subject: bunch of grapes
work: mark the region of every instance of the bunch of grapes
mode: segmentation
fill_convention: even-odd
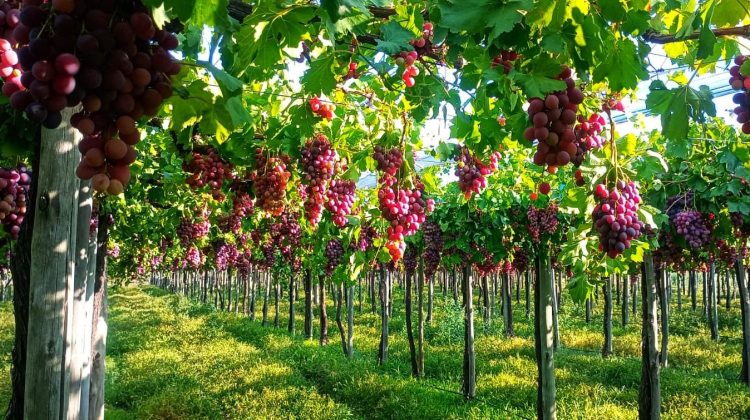
[[[326,196],[329,185],[338,168],[338,155],[327,138],[321,134],[312,139],[307,141],[302,152],[300,162],[302,170],[306,196],[304,200],[305,215],[312,225],[315,226],[319,223],[326,200]]]
[[[709,243],[711,232],[711,227],[709,223],[698,210],[686,210],[679,212],[670,220],[677,233],[684,237],[690,247],[694,249],[700,248]]]
[[[62,108],[82,105],[82,111],[74,115],[69,122],[86,137],[80,150],[84,156],[76,173],[82,179],[91,179],[94,190],[114,195],[122,193],[130,178],[129,166],[135,159],[134,145],[141,139],[135,122],[144,115],[155,116],[163,100],[173,95],[170,77],[180,72],[180,64],[168,52],[179,47],[175,35],[155,27],[149,9],[139,1],[125,2],[88,2],[81,0],[62,0],[45,3],[36,0],[24,2],[20,13],[21,21],[13,33],[18,46],[17,55],[22,69],[21,82],[28,89],[14,92],[9,100],[15,109],[24,110],[29,118],[49,128],[56,128],[62,121]]]
[[[27,211],[28,196],[31,183],[31,174],[25,166],[20,165],[16,168],[10,169],[0,168],[0,223],[12,239],[17,239]]]
[[[350,249],[364,252],[368,251],[372,247],[374,239],[378,238],[378,234],[375,228],[369,225],[364,224],[361,228],[358,236],[356,241],[350,241]]]
[[[256,199],[256,205],[273,216],[280,216],[284,210],[284,200],[286,196],[286,189],[291,174],[287,169],[290,160],[288,156],[283,154],[277,157],[268,157],[262,148],[256,149],[256,157],[257,169],[253,174]]]
[[[339,227],[345,227],[348,221],[346,216],[350,215],[355,198],[356,185],[354,181],[348,180],[333,180],[327,193],[327,200],[325,203],[326,208],[333,214],[333,223]]]
[[[550,202],[547,208],[542,209],[538,209],[532,205],[530,206],[527,212],[528,224],[528,229],[534,243],[540,243],[542,233],[543,234],[552,235],[556,232],[558,224],[558,207],[556,202]]]
[[[220,201],[224,198],[221,188],[225,180],[232,181],[235,177],[232,171],[232,165],[224,162],[214,149],[209,149],[207,154],[202,154],[195,151],[192,155],[192,160],[183,163],[183,170],[191,174],[187,179],[186,182],[191,188],[196,190],[207,186],[214,198]]]
[[[481,277],[483,277],[499,271],[502,267],[503,263],[494,261],[494,255],[485,248],[479,248],[478,251],[483,257],[482,261],[474,264],[475,268]]]
[[[186,252],[185,259],[188,265],[194,269],[198,269],[202,264],[202,256],[200,250],[194,246],[190,246]]]
[[[575,82],[571,77],[572,73],[569,67],[565,67],[558,78],[567,84],[567,89],[547,95],[544,99],[532,97],[529,101],[528,113],[532,126],[528,127],[524,133],[524,137],[530,141],[537,140],[537,151],[534,157],[534,163],[540,166],[548,166],[553,167],[567,165],[577,153],[578,147],[574,126],[577,120],[577,114],[578,105],[584,101],[583,93],[575,87]]]
[[[729,71],[731,76],[729,81],[731,86],[736,90],[742,91],[734,95],[733,100],[737,107],[733,110],[737,117],[737,122],[743,125],[741,127],[743,134],[750,134],[750,75],[743,75],[740,68],[746,61],[750,60],[750,56],[737,56],[734,60],[735,65],[731,67]]]
[[[595,193],[598,202],[592,213],[593,225],[599,235],[599,250],[605,252],[611,258],[615,258],[631,246],[631,241],[641,235],[644,224],[638,220],[637,213],[641,200],[637,187],[633,182],[618,181],[616,187],[608,191],[604,184],[597,185]]]
[[[348,70],[346,75],[345,76],[345,80],[352,79],[356,79],[360,76],[357,72],[357,64],[354,62],[350,62],[348,66]]]
[[[382,146],[376,145],[374,149],[373,158],[376,162],[378,170],[392,177],[397,174],[403,163],[403,151],[399,148],[392,148],[386,151]]]
[[[300,226],[298,220],[298,215],[286,212],[284,211],[276,221],[270,225],[269,230],[270,236],[273,244],[280,252],[283,257],[289,262],[291,262],[294,251],[300,244],[301,232]]]
[[[462,147],[461,151],[457,158],[457,165],[455,170],[455,174],[458,178],[459,187],[464,193],[466,199],[470,199],[473,194],[479,194],[487,185],[486,177],[492,173],[495,169],[500,156],[499,152],[496,152],[491,155],[491,161],[489,165],[486,165],[477,158],[472,156],[467,147]]]
[[[208,235],[210,228],[210,221],[205,216],[194,222],[192,219],[185,217],[181,218],[180,224],[177,229],[177,234],[183,245],[187,245],[198,239],[204,238]]]
[[[441,230],[439,224],[432,221],[428,220],[423,227],[423,237],[425,246],[423,256],[425,267],[425,273],[426,279],[431,279],[435,274],[440,264],[442,251],[444,244]]]
[[[418,263],[416,247],[412,245],[407,247],[404,253],[403,262],[406,275],[413,276],[416,270]]]
[[[110,258],[116,259],[120,256],[121,248],[120,250],[119,244],[115,243],[108,247],[107,254]]]
[[[579,169],[577,169],[574,174],[575,180],[577,186],[581,186],[585,185],[585,180],[583,177],[582,171]]]
[[[321,99],[315,96],[309,100],[310,107],[313,112],[320,117],[328,120],[332,120],[334,116],[334,112],[336,108],[335,104],[328,102],[324,103]]]
[[[524,272],[529,268],[530,263],[530,259],[527,251],[520,247],[515,247],[513,255],[512,268],[519,273]]]
[[[235,245],[222,241],[215,245],[215,267],[219,270],[223,271],[232,266],[236,263],[240,255],[238,250]]]
[[[238,191],[234,193],[232,198],[233,206],[233,214],[238,217],[242,218],[247,217],[253,214],[254,210],[254,203],[252,199],[248,193],[242,191]]]
[[[343,246],[340,239],[331,239],[326,243],[325,253],[326,261],[325,272],[327,277],[330,277],[342,261],[344,252]]]
[[[505,50],[502,50],[500,54],[494,57],[491,64],[491,68],[495,68],[501,65],[505,74],[509,74],[513,67],[513,62],[517,60],[519,56],[517,52]]]
[[[577,146],[576,154],[571,156],[571,161],[577,166],[581,165],[586,152],[595,149],[601,148],[605,142],[605,138],[600,134],[607,121],[599,113],[594,113],[587,119],[581,115],[578,116],[578,124],[574,127]]]
[[[152,257],[149,263],[152,270],[156,270],[156,269],[160,268],[164,261],[164,257],[161,253]]]
[[[388,242],[386,246],[394,262],[399,260],[403,255],[405,248],[404,238],[416,233],[426,217],[426,213],[431,212],[434,205],[431,199],[425,200],[420,188],[409,189],[403,188],[394,190],[392,186],[382,185],[378,192],[379,206],[382,216],[390,225],[387,229]]]
[[[8,2],[0,2],[0,77],[3,81],[2,93],[8,98],[14,93],[25,89],[21,80],[22,71],[17,54],[13,47],[16,43],[14,32],[21,20],[20,12],[17,4],[13,5]]]

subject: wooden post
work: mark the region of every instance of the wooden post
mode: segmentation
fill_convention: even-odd
[[[81,158],[77,146],[81,135],[68,123],[74,111],[68,107],[63,112],[63,123],[57,130],[42,129],[39,168],[34,168],[38,179],[35,208],[36,216],[32,235],[29,316],[24,417],[32,419],[67,418],[71,349],[72,341],[69,327],[73,297],[78,201],[77,194],[79,182],[74,173]]]
[[[602,349],[602,357],[607,358],[613,354],[612,329],[612,315],[613,310],[612,291],[612,276],[609,276],[604,279],[605,282],[604,287],[604,316],[603,321],[604,343]]]
[[[380,285],[381,313],[381,334],[378,353],[378,364],[382,365],[387,361],[388,351],[389,325],[389,312],[388,308],[389,304],[389,293],[388,282],[384,265],[382,263],[379,271]]]
[[[742,358],[742,363],[740,379],[745,385],[750,386],[750,299],[750,294],[748,291],[746,274],[742,258],[737,256],[735,263],[736,278],[738,284],[740,305],[742,316],[742,331],[743,335]]]
[[[89,399],[89,420],[104,420],[104,391],[106,343],[108,328],[107,283],[107,246],[109,235],[109,215],[100,211],[98,224],[95,278],[93,295],[94,307],[93,313],[91,371]]]
[[[647,253],[642,264],[642,277],[641,281],[642,301],[642,368],[639,392],[639,420],[658,420],[660,416],[661,401],[660,388],[660,360],[658,348],[658,328],[656,295],[657,289],[653,261],[651,254]]]
[[[462,389],[465,400],[471,400],[475,398],[476,392],[476,376],[475,363],[474,340],[474,327],[473,290],[471,276],[471,265],[467,262],[464,267],[463,272],[463,301],[465,313],[464,314],[464,348],[463,371],[463,384]]]
[[[418,328],[417,351],[417,364],[419,377],[424,377],[424,336],[425,328],[424,305],[424,300],[423,296],[424,288],[424,270],[423,263],[420,261],[418,269],[418,276],[417,280],[418,286]],[[432,287],[432,280],[430,280],[430,287]],[[428,308],[428,315],[430,311]]]
[[[537,279],[534,292],[535,326],[535,351],[538,370],[537,383],[537,418],[543,420],[551,420],[556,419],[556,391],[554,361],[554,351],[553,347],[554,341],[552,300],[554,299],[554,292],[551,263],[549,254],[541,249],[537,259]]]

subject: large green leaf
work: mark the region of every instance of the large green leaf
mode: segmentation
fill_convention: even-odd
[[[439,5],[441,16],[440,24],[456,32],[466,31],[471,32],[483,31],[486,27],[490,29],[489,39],[493,40],[501,34],[511,31],[515,25],[521,21],[525,12],[531,5],[531,0],[514,0],[508,1],[486,0],[470,0],[466,1],[446,0]]]
[[[698,91],[687,85],[672,89],[668,89],[662,81],[657,80],[652,83],[646,101],[646,105],[650,111],[661,116],[662,132],[665,137],[672,139],[683,139],[687,137],[690,120],[703,121],[707,115],[715,117],[716,111],[715,106],[712,100],[713,96],[707,86],[701,86]]]
[[[398,22],[391,21],[381,27],[381,36],[377,41],[377,50],[389,54],[396,54],[400,52],[412,49],[408,42],[414,38],[414,34],[397,23]]]
[[[606,49],[606,54],[600,63],[593,71],[594,81],[608,81],[610,88],[614,91],[619,91],[625,89],[631,89],[636,87],[639,81],[648,78],[648,74],[643,65],[642,60],[637,51],[636,46],[630,39],[621,39],[614,42],[610,49]]]
[[[334,90],[336,86],[336,78],[332,69],[334,62],[334,56],[330,53],[312,61],[309,69],[301,79],[305,91],[309,93],[317,94],[322,92],[327,94]]]

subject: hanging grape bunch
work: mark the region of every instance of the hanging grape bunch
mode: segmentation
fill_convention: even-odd
[[[524,133],[524,137],[529,141],[538,140],[537,149],[533,160],[536,165],[553,167],[567,165],[578,152],[577,141],[574,126],[577,120],[577,106],[583,102],[583,93],[575,87],[575,81],[571,78],[572,72],[570,68],[565,67],[557,78],[565,82],[567,86],[566,90],[551,93],[544,98],[531,98],[529,102],[528,113],[532,126],[528,127]]]
[[[269,157],[263,149],[259,148],[256,151],[256,159],[257,169],[252,175],[254,182],[256,197],[256,205],[263,210],[273,216],[280,216],[284,210],[284,202],[286,195],[286,189],[291,174],[287,169],[290,160],[288,156],[283,154],[275,157]]]
[[[192,189],[197,190],[207,186],[214,199],[223,202],[224,196],[221,190],[225,180],[231,181],[235,179],[232,165],[223,161],[216,151],[211,147],[205,155],[198,152],[193,152],[190,160],[183,162],[183,170],[191,174],[187,179],[186,182]]]
[[[599,235],[599,250],[604,252],[611,258],[615,258],[631,247],[631,241],[641,235],[644,224],[638,220],[637,213],[641,200],[637,187],[633,182],[618,181],[616,187],[610,190],[603,184],[597,185],[595,193],[598,202],[592,213],[593,225]]]
[[[424,224],[423,231],[423,236],[425,247],[423,254],[425,275],[425,279],[431,279],[437,271],[441,260],[441,255],[444,244],[441,230],[439,224],[429,220]]]
[[[180,224],[177,229],[177,234],[184,246],[194,242],[196,240],[206,237],[209,233],[210,227],[211,225],[207,215],[203,214],[199,219],[194,221],[193,219],[187,217],[183,217],[180,222]]]
[[[10,169],[0,168],[0,223],[12,239],[17,239],[27,211],[27,202],[31,181],[31,174],[25,166],[20,165],[16,168]]]
[[[499,152],[496,152],[491,155],[491,161],[489,165],[486,165],[477,158],[472,156],[467,147],[462,147],[460,154],[456,157],[457,163],[454,174],[458,177],[458,184],[466,199],[470,199],[473,194],[478,194],[487,187],[487,182],[486,177],[492,173],[495,169],[500,156]]]
[[[301,154],[300,164],[302,169],[302,176],[306,195],[304,201],[305,216],[314,227],[318,224],[322,216],[322,212],[326,201],[328,188],[334,175],[338,170],[338,155],[332,147],[331,142],[323,135],[321,134],[306,142]]]
[[[540,243],[542,234],[553,235],[557,231],[558,221],[558,207],[556,202],[550,202],[546,208],[539,209],[532,205],[529,206],[527,213],[528,223],[527,227],[533,242]]]
[[[269,232],[273,246],[278,249],[287,262],[291,263],[294,250],[300,245],[301,233],[301,229],[298,220],[298,215],[293,213],[283,212],[275,222],[270,225]]]
[[[414,65],[421,55],[425,55],[432,51],[433,24],[426,21],[423,25],[423,30],[422,35],[418,38],[410,40],[410,44],[415,48],[411,51],[403,51],[395,56],[395,62],[399,67],[403,66],[402,79],[407,87],[412,88],[416,83],[414,78],[420,74],[419,68]]]
[[[147,7],[139,2],[87,2],[80,0],[60,0],[42,4],[38,1],[24,2],[21,12],[21,23],[14,29],[14,35],[20,47],[17,52],[22,69],[21,82],[29,90],[14,92],[11,97],[11,104],[15,109],[24,110],[29,118],[49,128],[56,128],[62,121],[61,110],[82,105],[82,110],[71,118],[70,123],[85,136],[80,148],[83,158],[77,170],[80,179],[91,179],[93,188],[99,192],[115,195],[122,193],[130,178],[129,165],[135,161],[134,145],[141,139],[135,122],[143,116],[154,116],[159,111],[162,101],[172,95],[171,77],[180,71],[180,64],[168,52],[178,47],[177,38],[172,34],[156,28]]]
[[[393,177],[397,174],[403,163],[403,151],[399,148],[392,148],[386,151],[382,146],[376,145],[374,149],[373,158],[376,162],[378,171],[384,172],[388,176]]]
[[[327,277],[330,277],[342,261],[344,252],[343,246],[340,239],[332,239],[327,242],[326,247],[324,252],[326,260],[325,273]]]
[[[386,232],[388,241],[386,245],[393,262],[396,262],[402,258],[406,245],[404,241],[405,237],[415,234],[425,220],[426,214],[432,212],[435,202],[431,199],[425,199],[423,193],[423,186],[418,181],[413,189],[400,186],[394,189],[394,182],[388,183],[382,183],[378,192],[379,206],[382,216],[389,224]]]
[[[577,148],[575,155],[571,155],[571,162],[576,166],[580,166],[583,162],[586,152],[595,149],[601,148],[606,140],[601,134],[606,122],[603,116],[597,113],[593,113],[588,119],[581,115],[578,116],[578,123],[574,128]]]
[[[503,72],[506,74],[510,73],[513,67],[513,62],[517,60],[519,57],[518,53],[514,52],[515,51],[502,50],[500,54],[494,57],[491,64],[491,68],[495,68],[499,66],[503,66]]]
[[[16,50],[14,48],[17,43],[14,35],[15,29],[20,23],[21,19],[20,13],[17,2],[3,2],[0,0],[0,78],[3,82],[2,91],[6,97],[11,97],[13,93],[26,89],[21,81],[22,71]]]
[[[741,91],[733,96],[733,101],[737,106],[734,110],[738,123],[742,124],[741,129],[744,134],[750,135],[750,74],[741,74],[741,66],[750,60],[750,56],[737,56],[734,60],[734,65],[729,70],[731,76],[729,82],[733,89]]]
[[[528,252],[523,248],[519,247],[515,247],[513,254],[512,269],[519,273],[525,272],[530,266],[530,258]]]
[[[377,232],[375,228],[369,225],[363,224],[361,228],[356,241],[350,241],[350,249],[363,252],[368,251],[372,247],[374,239],[379,237]]]
[[[334,116],[333,112],[334,112],[336,108],[334,103],[329,102],[325,102],[316,96],[315,96],[309,100],[309,102],[312,112],[320,117],[328,120],[332,120]]]
[[[333,214],[332,219],[334,224],[339,227],[345,227],[348,221],[347,218],[351,213],[355,198],[356,185],[354,181],[348,180],[333,180],[327,193],[327,199],[324,206]]]
[[[701,212],[694,210],[685,210],[677,213],[670,221],[678,234],[684,237],[691,249],[698,249],[708,244],[710,240],[711,230],[711,226]]]

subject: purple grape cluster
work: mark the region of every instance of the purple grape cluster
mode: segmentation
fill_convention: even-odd
[[[696,249],[706,245],[710,240],[711,230],[710,226],[701,213],[695,210],[686,210],[678,213],[670,220],[677,233],[683,236],[691,248]]]
[[[325,272],[327,277],[330,277],[341,262],[343,258],[344,251],[342,243],[339,239],[330,239],[326,245],[325,251],[326,263]]]
[[[605,252],[611,258],[615,258],[631,246],[631,241],[641,235],[644,224],[638,220],[637,213],[641,199],[636,185],[632,182],[618,181],[616,187],[608,191],[604,184],[597,185],[595,194],[599,201],[593,211],[592,216],[594,227],[599,235],[599,250]]]
[[[363,225],[360,230],[359,234],[356,241],[350,241],[350,247],[351,249],[363,252],[367,251],[372,247],[374,239],[375,239],[379,236],[375,228],[369,225]]]
[[[433,221],[429,220],[425,222],[423,229],[423,236],[425,247],[423,254],[423,256],[425,267],[425,275],[426,279],[431,279],[436,273],[441,261],[441,254],[443,249],[444,243],[441,229],[439,225]]]
[[[206,216],[204,216],[196,222],[188,218],[182,218],[180,224],[177,229],[177,234],[183,245],[187,245],[198,239],[205,237],[208,235],[210,228],[210,222]]]
[[[404,269],[407,276],[413,276],[416,271],[417,265],[418,264],[416,247],[412,246],[407,246],[403,259]]]
[[[524,272],[528,269],[530,261],[529,255],[526,250],[520,247],[516,247],[513,254],[512,269],[520,273]]]
[[[10,169],[0,168],[0,222],[12,239],[17,239],[27,210],[27,200],[31,182],[31,174],[24,165],[20,165],[16,168]]]
[[[356,185],[354,181],[348,180],[332,180],[326,195],[327,200],[324,206],[333,214],[332,218],[335,225],[339,227],[345,227],[348,221],[347,216],[351,213],[355,198]]]
[[[687,190],[685,192],[668,198],[666,204],[666,212],[670,219],[674,219],[678,213],[692,208],[694,198],[694,194],[692,190]]]
[[[239,253],[235,245],[227,243],[222,241],[215,248],[215,265],[217,269],[223,271],[230,267],[235,265],[239,257]]]
[[[187,251],[185,257],[186,261],[192,269],[197,269],[201,266],[202,262],[202,257],[199,249],[194,246],[190,246]]]
[[[287,262],[291,262],[294,251],[294,249],[300,245],[301,231],[297,215],[285,211],[270,225],[269,230],[272,242],[272,245],[276,247]]]
[[[547,208],[542,209],[538,209],[532,205],[529,208],[527,212],[528,224],[528,229],[533,242],[538,243],[540,242],[542,234],[552,235],[556,232],[558,224],[558,205],[554,202],[550,202]]]

